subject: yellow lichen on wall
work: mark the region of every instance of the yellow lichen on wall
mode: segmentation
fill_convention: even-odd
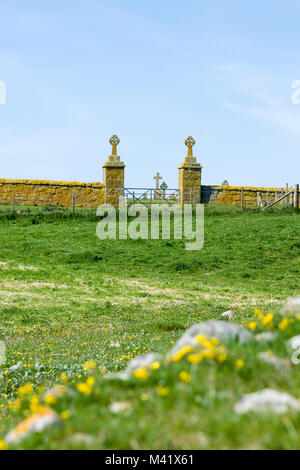
[[[24,180],[0,179],[0,204],[38,205],[46,206],[49,205],[54,205],[66,207],[71,207],[74,193],[75,205],[85,207],[96,207],[105,202],[105,189],[103,183],[90,183],[68,182],[45,180]]]
[[[115,207],[119,207],[119,198],[123,195],[124,183],[124,169],[125,165],[121,162],[106,162],[103,166],[103,177],[105,184],[105,202]]]
[[[190,165],[183,163],[179,168],[179,184],[180,202],[181,204],[192,203],[200,203],[201,193],[201,171],[202,167],[198,164]]]
[[[244,207],[254,207],[259,205],[263,205],[270,204],[285,194],[285,188],[273,187],[252,187],[243,186],[243,191]],[[242,201],[242,187],[238,186],[210,186],[211,190],[215,195],[210,201],[210,203],[225,205],[241,205]],[[292,202],[292,196],[289,198],[288,196],[288,202]],[[292,189],[290,187],[289,191]]]

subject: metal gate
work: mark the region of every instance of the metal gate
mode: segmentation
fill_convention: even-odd
[[[141,203],[147,206],[152,204],[163,203],[168,203],[170,204],[179,202],[179,189],[175,189],[169,188],[163,190],[154,188],[124,188],[123,193],[124,198],[126,199],[128,204]]]

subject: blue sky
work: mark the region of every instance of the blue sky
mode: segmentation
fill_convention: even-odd
[[[0,79],[7,83],[7,104],[0,106],[0,177],[51,179],[77,181],[102,181],[102,165],[110,151],[109,138],[114,132],[120,137],[119,153],[126,166],[125,184],[129,187],[153,187],[153,175],[159,170],[169,187],[176,188],[178,184],[178,167],[187,152],[183,141],[190,134],[196,139],[195,154],[203,166],[203,184],[220,184],[226,178],[230,184],[278,186],[300,183],[300,106],[291,104],[292,82],[300,79],[299,45],[300,0],[253,0],[249,3],[238,0],[151,0],[50,0],[37,1],[29,0],[1,0],[0,5]]]

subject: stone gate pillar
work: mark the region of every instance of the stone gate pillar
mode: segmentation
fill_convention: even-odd
[[[113,205],[115,207],[119,207],[119,197],[123,195],[124,183],[124,172],[125,164],[119,160],[121,159],[117,154],[117,146],[121,140],[114,134],[109,141],[112,146],[112,150],[111,154],[106,161],[103,166],[103,178],[105,186],[105,203]]]
[[[184,161],[179,167],[179,201],[181,205],[189,203],[195,204],[197,203],[201,203],[201,180],[202,166],[197,162],[196,157],[193,156],[193,147],[196,142],[190,135],[185,141],[185,144],[188,148],[187,155],[184,159]]]

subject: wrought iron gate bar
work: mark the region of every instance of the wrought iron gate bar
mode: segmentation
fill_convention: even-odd
[[[159,191],[155,188],[135,188],[125,187],[124,190],[143,190],[148,191],[152,190],[155,191]],[[177,188],[167,188],[166,191],[179,191],[179,189]]]
[[[138,202],[142,204],[146,207],[149,207],[149,203],[153,205],[153,200],[157,201],[161,200],[162,202],[165,201],[168,203],[171,203],[171,201],[177,200],[179,196],[179,189],[175,188],[167,188],[163,190],[155,188],[132,188],[126,187],[123,192],[124,196],[128,199],[132,199],[131,205],[134,202]],[[170,199],[172,195],[173,199]],[[150,199],[149,196],[149,191],[150,193]],[[165,194],[168,193],[168,195]]]

